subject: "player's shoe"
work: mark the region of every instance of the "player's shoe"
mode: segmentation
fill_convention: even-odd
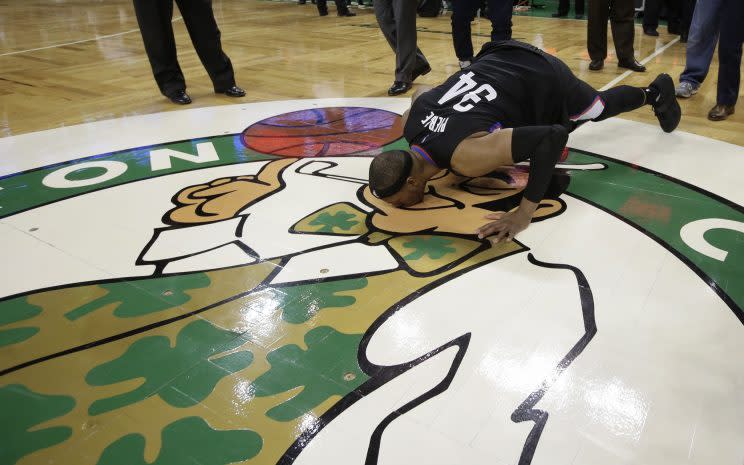
[[[668,74],[663,73],[658,75],[649,87],[655,88],[658,92],[655,101],[651,102],[653,109],[662,129],[666,132],[672,132],[678,125],[681,119],[681,109],[676,99],[674,83],[672,79]]]

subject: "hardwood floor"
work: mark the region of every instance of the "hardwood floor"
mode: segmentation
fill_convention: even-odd
[[[357,9],[357,18],[338,18],[332,5],[329,17],[319,17],[313,4],[301,6],[291,2],[247,0],[216,0],[213,5],[225,48],[235,67],[238,82],[249,94],[240,100],[214,94],[209,80],[193,48],[177,9],[173,17],[180,62],[194,103],[188,107],[175,106],[159,94],[151,74],[130,0],[26,2],[7,0],[0,4],[0,137],[130,115],[245,102],[303,98],[384,96],[393,79],[394,57],[377,26],[372,9]],[[514,16],[514,37],[535,44],[562,58],[578,76],[599,89],[624,73],[616,67],[612,43],[606,67],[600,72],[587,71],[586,22],[580,20]],[[725,122],[712,123],[705,118],[708,110],[715,104],[717,56],[707,79],[697,96],[681,102],[684,116],[679,129],[744,146],[744,109]],[[433,71],[416,83],[437,84],[458,69],[452,46],[449,17],[419,18],[419,45],[432,63]],[[647,85],[658,72],[668,72],[676,81],[685,63],[685,46],[677,41],[648,61],[648,73],[632,73],[619,82],[630,85]],[[636,29],[636,52],[640,61],[679,37],[666,34],[662,27],[658,39],[642,35],[640,27]],[[475,47],[487,41],[491,23],[478,19],[473,27]],[[653,114],[645,107],[625,116],[629,119],[656,124]]]

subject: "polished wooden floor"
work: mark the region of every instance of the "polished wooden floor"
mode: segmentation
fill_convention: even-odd
[[[130,0],[106,0],[79,2],[68,0],[0,1],[0,137],[105,119],[183,109],[170,103],[158,93],[146,58]],[[301,6],[291,2],[247,0],[214,0],[214,11],[222,32],[223,44],[235,67],[238,83],[248,91],[246,102],[303,98],[384,96],[393,79],[394,57],[377,26],[372,9],[357,9],[357,18],[339,18],[334,15],[319,17],[313,4]],[[586,21],[518,16],[514,17],[514,37],[542,47],[566,61],[577,75],[599,89],[624,74],[615,65],[613,50],[603,71],[589,72],[585,45]],[[684,117],[679,129],[744,146],[744,109],[726,121],[713,123],[706,119],[707,111],[715,104],[717,57],[707,80],[696,97],[682,102]],[[432,63],[433,72],[416,82],[434,85],[458,69],[452,47],[449,17],[419,19],[419,45]],[[180,61],[194,102],[189,108],[239,103],[235,99],[213,94],[211,84],[190,43],[187,33],[176,9],[174,21]],[[675,42],[648,61],[648,73],[631,73],[618,82],[631,85],[646,85],[658,72],[667,72],[677,79],[685,64],[685,45]],[[646,37],[636,30],[636,51],[640,61],[677,39],[660,27],[660,38]],[[489,22],[477,20],[474,29],[476,47],[488,40]],[[627,115],[630,119],[655,124],[654,115],[645,108]]]

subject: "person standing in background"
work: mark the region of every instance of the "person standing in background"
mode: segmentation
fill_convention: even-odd
[[[482,0],[455,0],[452,4],[452,12],[451,23],[454,47],[461,70],[471,64],[474,56],[471,32],[471,23],[475,17],[477,11],[482,5]],[[487,0],[487,13],[492,25],[491,36],[491,41],[506,40],[511,39],[512,33],[512,22],[513,0]],[[582,2],[583,9],[583,0],[576,0]]]
[[[694,11],[696,0],[682,0],[681,9],[680,34],[680,42],[685,43],[687,42],[691,25],[692,18]]]
[[[566,17],[570,8],[570,0],[559,0],[558,12],[552,14],[552,17]],[[584,15],[584,8],[585,4],[584,0],[575,0],[575,19],[583,19]]]
[[[680,34],[681,24],[681,5],[680,0],[645,0],[643,15],[643,28],[644,34],[655,37],[660,36],[657,30],[659,23],[659,17],[662,9],[662,5],[666,6],[666,16],[668,33],[673,34]]]
[[[718,47],[719,67],[716,105],[708,112],[708,119],[712,121],[719,121],[724,120],[734,113],[735,105],[738,99],[741,73],[742,48],[744,44],[744,0],[723,0],[721,7],[721,14],[720,37]]]
[[[161,93],[177,104],[190,104],[191,99],[186,92],[185,79],[177,59],[176,47],[172,24],[173,0],[133,0],[135,12],[153,74]],[[181,13],[195,49],[213,84],[214,91],[232,97],[245,97],[245,91],[236,85],[233,68],[230,60],[222,49],[220,38],[221,34],[214,17],[211,0],[175,0]]]
[[[604,66],[604,61],[607,55],[607,23],[609,18],[618,61],[618,67],[625,68],[639,72],[645,72],[646,68],[635,59],[634,52],[634,0],[589,0],[587,45],[591,61],[589,66],[589,70],[601,70]]]
[[[430,72],[431,68],[426,58],[417,46],[416,18],[417,2],[413,0],[374,0],[374,10],[377,21],[387,41],[396,55],[396,66],[394,83],[388,90],[388,95],[392,96],[402,94],[410,90],[415,79]]]
[[[659,19],[662,3],[666,6],[667,31],[671,34],[680,35],[680,42],[685,43],[688,38],[693,12],[695,5],[695,0],[645,0],[643,15],[643,28],[644,34],[655,37],[659,35],[657,30],[659,23]]]
[[[685,68],[680,77],[680,82],[676,89],[676,96],[682,98],[689,98],[696,94],[707,76],[719,36],[721,21],[725,0],[706,0],[698,2],[695,6],[689,31],[689,38],[686,48],[686,61]]]
[[[357,15],[350,11],[347,5],[346,0],[334,0],[336,5],[337,15],[341,17],[353,17]],[[317,0],[317,6],[320,16],[328,16],[327,0]]]

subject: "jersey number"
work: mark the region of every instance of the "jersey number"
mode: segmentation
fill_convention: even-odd
[[[442,105],[459,96],[465,94],[459,102],[452,107],[459,112],[464,112],[468,111],[484,98],[488,101],[494,100],[497,96],[496,90],[490,84],[482,84],[479,88],[475,89],[478,84],[473,80],[474,72],[469,72],[460,76],[459,81],[446,92],[438,102],[438,104]]]

